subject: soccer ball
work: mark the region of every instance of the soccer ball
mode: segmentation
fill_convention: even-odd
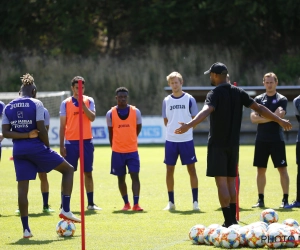
[[[291,227],[298,228],[299,227],[299,223],[294,219],[287,219],[285,220],[284,220],[282,224],[287,225]]]
[[[63,220],[63,219],[59,221],[56,226],[56,231],[59,236],[64,237],[73,236],[75,232],[76,228],[73,222],[69,220]]]
[[[281,248],[285,246],[286,245],[285,241],[287,237],[285,237],[286,235],[282,229],[278,228],[273,228],[272,230],[268,231],[266,235],[267,237],[266,242],[265,240],[266,245],[270,248]]]
[[[244,226],[240,228],[239,227],[238,231],[240,235],[240,246],[247,246],[247,243],[246,234],[249,232],[250,228],[249,226]]]
[[[255,227],[255,228],[250,229],[248,233],[246,235],[247,242],[249,247],[253,248],[262,247],[265,245],[265,240],[267,239],[266,232],[263,228],[259,227]]]
[[[237,248],[240,244],[240,235],[237,231],[237,230],[230,228],[226,228],[221,231],[220,240],[221,238],[220,244],[222,247],[227,248]]]
[[[223,229],[225,229],[225,227],[220,227],[216,229],[215,229],[211,235],[210,236],[210,240],[213,244],[213,245],[217,247],[221,247],[221,240],[220,236],[222,232]]]
[[[212,241],[211,243],[211,237],[210,239],[211,234],[215,231],[214,230],[222,226],[218,225],[220,224],[212,224],[208,226],[204,231],[204,243],[207,245],[213,245]]]
[[[268,224],[270,224],[278,221],[278,215],[276,211],[272,209],[266,209],[262,211],[260,216],[260,220]]]
[[[293,247],[297,247],[300,243],[299,244],[300,234],[300,229],[298,228],[291,227],[287,227],[285,230],[287,231],[287,235],[285,247],[291,248]]]
[[[194,226],[190,229],[189,234],[189,238],[193,243],[194,244],[203,244],[204,242],[203,236],[205,228],[207,228],[204,225],[198,224]]]

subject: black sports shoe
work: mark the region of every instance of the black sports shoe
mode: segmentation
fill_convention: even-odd
[[[230,224],[226,225],[225,222],[222,224],[222,227],[228,228],[229,227],[234,224]]]
[[[256,204],[253,205],[252,208],[261,208],[265,207],[264,201],[259,199]]]

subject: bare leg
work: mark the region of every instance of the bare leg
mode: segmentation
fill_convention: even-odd
[[[122,175],[124,176],[118,176],[118,184],[119,190],[121,194],[122,197],[126,195],[127,195],[127,186],[125,181],[126,177],[126,175]]]
[[[264,194],[264,190],[266,185],[266,172],[267,168],[259,167],[257,167],[257,179],[256,177],[257,183],[258,193],[260,194]]]
[[[49,185],[47,177],[47,173],[43,172],[39,173],[38,174],[41,182],[40,185],[41,191],[42,193],[46,193],[49,192]]]
[[[28,196],[29,184],[29,180],[25,180],[23,181],[18,181],[18,203],[21,217],[29,216],[28,215]]]
[[[175,166],[167,165],[166,166],[166,181],[168,192],[174,191],[174,176]]]
[[[139,173],[130,173],[130,174],[132,181],[132,191],[134,196],[139,196],[140,190],[140,186]]]
[[[64,161],[62,163],[55,168],[55,170],[60,172],[61,174],[62,172],[62,192],[64,195],[68,195],[70,196],[72,192],[73,184],[74,169],[68,162]]]
[[[93,180],[92,172],[84,172],[85,180],[85,185],[86,191],[87,193],[92,192],[94,191],[94,187]]]
[[[278,169],[280,176],[280,180],[282,188],[283,194],[289,194],[289,176],[287,171],[287,167],[280,167],[276,168]]]
[[[188,172],[190,176],[190,180],[191,188],[198,188],[198,180],[196,170],[195,168],[195,164],[194,163],[192,164],[188,164],[187,167]]]

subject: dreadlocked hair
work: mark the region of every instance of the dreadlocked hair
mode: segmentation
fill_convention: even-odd
[[[34,84],[34,80],[33,76],[32,76],[28,73],[27,73],[21,77],[20,78],[22,82],[23,85],[30,85]]]

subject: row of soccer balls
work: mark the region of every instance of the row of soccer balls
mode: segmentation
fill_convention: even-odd
[[[192,227],[189,232],[189,239],[195,244],[200,244],[213,245],[217,247],[232,248],[247,246],[253,248],[264,247],[265,245],[270,248],[297,247],[300,243],[300,230],[299,223],[293,219],[287,219],[282,222],[284,223],[278,223],[278,214],[272,209],[266,209],[261,213],[260,220],[249,225],[245,226],[233,225],[228,228],[223,227],[218,224],[213,224],[207,227],[203,225],[199,224]],[[266,218],[271,219],[272,222],[268,223],[266,222]]]

